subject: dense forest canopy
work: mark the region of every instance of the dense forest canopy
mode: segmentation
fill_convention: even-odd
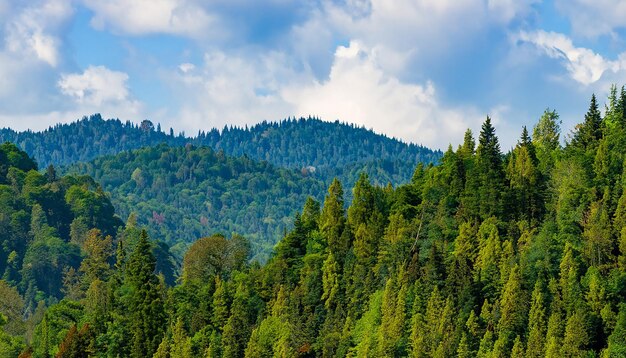
[[[0,129],[0,142],[11,141],[34,158],[43,168],[51,164],[57,166],[89,161],[103,155],[113,155],[128,150],[165,143],[173,147],[191,144],[198,146],[208,146],[227,155],[238,157],[245,155],[250,158],[271,163],[277,166],[301,170],[306,174],[313,175],[329,183],[335,175],[347,183],[354,184],[359,172],[365,170],[376,184],[386,185],[390,181],[394,183],[404,183],[409,181],[415,165],[420,162],[435,163],[443,154],[415,144],[409,144],[377,134],[364,128],[338,122],[324,122],[315,118],[288,119],[278,122],[263,122],[249,128],[227,127],[198,132],[196,136],[190,137],[182,133],[175,135],[171,128],[166,134],[159,125],[146,120],[139,125],[118,120],[104,120],[97,114],[70,124],[60,124],[41,132],[19,132],[9,129]]]
[[[172,147],[163,144],[155,146],[121,153],[115,156],[102,157],[88,163],[79,163],[64,169],[68,172],[91,175],[109,193],[119,215],[124,219],[133,213],[140,225],[146,225],[150,235],[172,246],[172,251],[181,258],[191,242],[198,238],[216,233],[232,234],[236,233],[246,236],[253,245],[254,259],[265,262],[273,247],[287,228],[291,228],[294,216],[300,205],[309,196],[320,197],[324,187],[324,183],[314,177],[304,176],[299,171],[277,168],[266,162],[258,162],[245,157],[234,158],[215,151],[208,147]]]
[[[409,183],[395,187],[374,185],[365,173],[360,176],[351,190],[352,200],[346,209],[344,186],[336,179],[326,189],[323,202],[308,197],[265,266],[245,260],[250,248],[243,237],[214,235],[199,240],[184,254],[181,279],[172,287],[158,274],[154,241],[131,221],[110,240],[91,230],[88,248],[76,256],[82,260],[74,280],[66,279],[65,297],[55,304],[50,300],[21,321],[23,288],[0,280],[1,301],[15,304],[1,306],[0,353],[39,357],[115,356],[136,357],[622,357],[626,356],[626,90],[612,89],[603,114],[594,95],[582,123],[562,142],[558,113],[547,109],[532,129],[522,128],[517,146],[502,154],[496,131],[488,116],[478,134],[467,131],[463,144],[447,150],[438,166],[418,164]],[[134,245],[126,245],[125,232],[134,231]],[[32,162],[18,153],[19,162],[33,170]]]

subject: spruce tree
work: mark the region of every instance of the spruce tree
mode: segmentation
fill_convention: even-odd
[[[340,181],[335,178],[329,187],[327,196],[325,198],[319,221],[320,229],[323,236],[327,241],[329,249],[341,258],[344,256],[348,249],[349,242],[342,241],[345,222],[344,195],[342,186]]]
[[[477,176],[478,182],[478,190],[480,213],[480,217],[484,219],[493,216],[500,216],[503,212],[502,195],[504,191],[504,173],[502,165],[502,156],[499,143],[495,133],[495,129],[491,123],[491,119],[487,117],[486,121],[483,123],[479,138],[479,142],[476,154],[477,162],[475,175]]]
[[[578,125],[572,141],[572,144],[581,148],[585,149],[596,144],[602,136],[602,118],[598,106],[595,94],[593,94],[590,103],[588,111],[585,115],[583,123]]]
[[[142,230],[140,237],[129,259],[126,270],[126,279],[130,292],[128,312],[132,315],[131,324],[131,357],[149,357],[155,353],[163,337],[165,322],[165,315],[163,299],[163,293],[161,292],[159,280],[155,273],[156,261],[146,231]]]
[[[528,320],[528,336],[526,352],[526,356],[529,358],[540,358],[544,356],[545,348],[546,320],[546,314],[542,282],[538,280],[535,284],[531,299],[531,303]]]

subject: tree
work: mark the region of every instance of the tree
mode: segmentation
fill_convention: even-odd
[[[585,149],[596,144],[602,136],[602,118],[598,106],[595,94],[592,94],[588,112],[585,115],[583,123],[577,126],[572,139],[572,145]]]
[[[499,142],[495,134],[495,128],[491,125],[491,120],[488,116],[481,128],[476,155],[477,160],[476,165],[476,171],[473,175],[477,175],[478,183],[478,193],[480,200],[480,216],[484,219],[494,215],[498,216],[502,214],[502,196],[504,184],[504,174],[502,166],[502,161]]]
[[[613,261],[613,257],[612,253],[614,249],[614,245],[607,206],[610,199],[608,189],[606,189],[602,200],[592,202],[588,213],[585,219],[583,232],[584,242],[584,252],[587,263],[592,266],[601,267],[602,265]]]
[[[545,348],[546,320],[546,313],[542,283],[538,280],[535,284],[531,299],[531,304],[528,319],[529,331],[526,352],[526,356],[529,358],[539,358],[544,356]]]
[[[541,173],[546,174],[554,167],[555,162],[554,153],[560,146],[560,126],[561,122],[557,112],[548,108],[544,112],[535,126],[533,130],[532,140],[533,144],[536,149],[537,158],[539,163],[538,167]]]
[[[619,312],[616,324],[614,329],[612,333],[608,338],[608,347],[606,351],[609,357],[621,357],[626,356],[626,304],[622,303],[620,306]]]
[[[345,222],[345,215],[343,193],[343,189],[340,181],[335,178],[328,189],[328,193],[324,201],[324,205],[320,217],[320,231],[327,241],[330,252],[334,252],[342,257],[347,251],[349,243],[342,241]]]
[[[88,232],[86,241],[83,246],[86,256],[81,263],[80,270],[84,275],[84,281],[87,286],[97,278],[105,282],[108,278],[110,267],[109,261],[112,255],[112,239],[109,235],[103,238],[100,230],[96,229],[93,229]]]
[[[508,280],[503,289],[503,293],[500,302],[501,315],[498,326],[499,330],[499,339],[503,339],[507,350],[511,347],[514,337],[518,337],[523,334],[526,326],[526,304],[527,300],[522,289],[522,280],[519,268],[516,264],[510,272]]]
[[[160,282],[155,274],[156,262],[146,231],[142,230],[139,240],[127,263],[126,272],[126,279],[131,293],[128,310],[132,316],[131,331],[132,336],[131,351],[131,356],[139,358],[154,355],[163,337],[165,321],[165,314]]]
[[[212,236],[199,239],[192,244],[185,254],[183,261],[182,278],[184,283],[197,282],[201,283],[211,280],[213,276],[218,275],[224,277],[228,277],[232,271],[242,268],[245,264],[250,252],[250,244],[246,239],[240,236],[236,235],[230,239],[218,234]]]
[[[577,310],[568,318],[565,331],[565,337],[563,343],[563,355],[569,357],[578,357],[584,355],[586,346],[589,342],[589,336],[587,330],[587,325],[586,316],[583,309]]]
[[[321,298],[324,302],[326,308],[329,309],[333,308],[337,303],[337,297],[340,289],[340,285],[339,266],[333,255],[332,251],[330,251],[324,263],[322,269],[323,294]]]
[[[58,358],[86,358],[91,356],[92,352],[90,352],[90,334],[89,325],[84,325],[79,332],[74,324],[72,325],[70,329],[61,343],[58,351],[55,357]]]
[[[514,199],[518,206],[517,213],[520,218],[530,221],[537,219],[542,209],[542,199],[538,188],[540,179],[537,167],[537,159],[534,146],[529,137],[525,126],[523,128],[522,137],[520,141],[512,152],[509,161],[507,169],[511,189],[513,190]]]
[[[250,319],[250,312],[249,308],[250,300],[250,293],[245,283],[241,282],[238,286],[234,297],[230,316],[223,330],[222,343],[224,348],[223,355],[224,358],[233,358],[243,356],[252,330]]]

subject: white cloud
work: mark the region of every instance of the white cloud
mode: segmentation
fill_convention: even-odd
[[[53,67],[58,66],[60,59],[60,53],[61,41],[57,35],[61,27],[70,19],[73,12],[71,6],[68,2],[60,0],[48,0],[34,3],[30,6],[23,9],[14,8],[10,10],[16,12],[16,16],[9,18],[4,27],[6,50],[14,54],[14,56],[29,56],[34,55],[40,60]],[[0,9],[4,7],[9,8],[10,5],[0,6]]]
[[[175,34],[196,37],[206,33],[220,31],[215,16],[207,12],[204,8],[194,1],[180,0],[112,0],[108,1],[94,0],[83,0],[83,4],[95,13],[90,23],[97,29],[109,29],[115,32],[134,35],[139,35],[155,33]]]
[[[15,115],[38,113],[45,111],[59,110],[65,105],[58,101],[59,93],[56,87],[57,71],[67,64],[64,54],[64,33],[73,14],[71,2],[60,0],[37,0],[28,2],[6,1],[0,0],[0,79],[0,112]]]
[[[133,98],[127,86],[128,77],[126,73],[111,70],[102,66],[90,66],[81,73],[62,74],[57,83],[58,90],[65,96],[56,100],[62,104],[53,109],[10,112],[0,110],[0,126],[9,126],[17,130],[32,129],[36,130],[46,128],[50,125],[57,123],[66,123],[94,113],[100,113],[106,118],[123,118],[135,120],[140,120],[145,111],[142,104]]]
[[[298,115],[316,115],[326,120],[338,119],[362,125],[401,139],[443,149],[450,143],[459,143],[467,127],[474,127],[480,117],[475,109],[451,109],[441,105],[438,101],[434,84],[429,81],[424,84],[404,83],[398,79],[385,73],[377,63],[377,50],[369,49],[357,42],[353,42],[347,47],[339,47],[335,53],[335,59],[328,80],[304,86],[298,85],[282,90],[285,100],[293,104]]]
[[[575,46],[570,38],[562,34],[551,32],[539,31],[532,32],[520,32],[515,40],[531,43],[544,52],[549,57],[562,60],[570,76],[576,81],[584,85],[589,85],[595,83],[600,80],[605,73],[617,73],[626,69],[626,54],[620,55],[620,59],[614,61],[605,59],[604,57],[590,49]]]
[[[177,120],[174,126],[186,130],[206,129],[212,127],[220,127],[227,124],[242,125],[267,120],[277,120],[286,117],[292,113],[291,106],[281,98],[279,91],[283,84],[300,78],[309,77],[293,70],[285,54],[271,52],[254,55],[228,55],[220,51],[207,52],[202,65],[192,68],[183,64],[174,72],[169,74],[165,80],[173,86],[173,95],[180,104],[179,112],[173,115]]]
[[[76,100],[78,103],[82,103],[99,106],[109,102],[121,102],[127,100],[129,96],[129,91],[127,85],[128,75],[125,73],[111,70],[103,66],[90,66],[81,74],[63,74],[59,80],[58,85],[62,92]]]
[[[487,7],[489,11],[496,20],[502,23],[507,23],[516,18],[525,16],[532,11],[532,5],[540,2],[542,0],[487,0]]]
[[[596,37],[602,35],[609,35],[616,36],[614,30],[621,28],[626,28],[626,2],[622,0],[556,0],[556,6],[560,12],[564,14],[569,18],[573,31],[577,34],[589,37]]]
[[[163,114],[164,123],[189,131],[233,124],[242,125],[267,120],[277,120],[291,115],[302,116],[312,115],[331,121],[338,119],[358,124],[401,139],[445,149],[450,142],[459,143],[467,127],[476,128],[485,117],[473,108],[448,108],[440,103],[433,83],[429,81],[422,84],[406,83],[386,73],[380,66],[377,56],[381,53],[380,49],[371,49],[358,42],[353,42],[347,47],[339,46],[335,52],[330,74],[326,80],[318,81],[309,71],[298,71],[284,54],[273,52],[250,57],[246,56],[227,55],[221,52],[209,52],[205,57],[203,65],[187,71],[172,71],[169,76],[181,105],[178,113]],[[177,123],[167,123],[167,117],[177,118]]]
[[[195,65],[191,63],[184,63],[179,65],[179,70],[183,72],[183,73],[187,73],[195,69]]]
[[[64,33],[75,6],[84,6],[94,13],[90,23],[94,28],[123,36],[140,36],[150,34],[171,34],[195,38],[194,44],[207,54],[200,63],[192,63],[194,49],[187,48],[178,60],[180,65],[170,67],[166,76],[158,69],[148,75],[162,76],[163,86],[172,92],[172,108],[151,108],[152,118],[188,131],[232,124],[243,125],[265,120],[277,120],[290,115],[317,115],[327,120],[339,119],[356,123],[396,137],[445,149],[449,142],[459,142],[466,127],[477,128],[486,113],[471,106],[450,108],[443,99],[442,83],[429,81],[431,65],[462,47],[468,48],[494,28],[503,31],[510,22],[530,14],[535,0],[357,0],[308,2],[304,5],[288,0],[266,0],[260,3],[247,0],[218,0],[209,2],[198,0],[42,0],[34,6],[5,10],[0,0],[0,25],[6,15],[6,49],[0,49],[0,78],[7,74],[10,78],[0,83],[0,108],[14,98],[25,108],[43,98],[48,107],[19,112],[25,123],[40,120],[47,125],[57,121],[67,121],[95,112],[138,120],[149,111],[131,95],[127,73],[114,71],[102,66],[91,66],[75,74],[75,65],[66,57]],[[16,94],[28,93],[30,83],[19,84],[22,76],[34,68],[40,69],[27,76],[42,78],[34,86],[41,86],[27,103]],[[0,124],[11,116],[11,112],[5,108],[0,111]],[[277,14],[284,17],[287,25],[276,28]],[[279,10],[272,14],[255,14],[265,8]],[[153,64],[157,68],[162,65],[156,57]],[[123,70],[137,76],[130,66]],[[12,90],[13,83],[24,90]],[[49,71],[40,70],[43,65],[50,67]],[[268,24],[267,35],[262,25]],[[338,42],[350,45],[337,47]]]

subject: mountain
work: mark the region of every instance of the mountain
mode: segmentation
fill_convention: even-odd
[[[603,118],[595,102],[566,145],[562,147],[557,113],[546,111],[530,135],[524,127],[517,146],[503,155],[491,119],[487,118],[476,141],[469,130],[461,147],[446,152],[437,166],[418,166],[410,182],[396,187],[373,185],[364,173],[357,179],[350,204],[346,206],[343,185],[336,179],[317,195],[325,195],[323,203],[309,197],[301,202],[301,210],[264,265],[246,262],[247,244],[240,236],[213,235],[194,241],[183,257],[181,280],[173,287],[161,284],[149,236],[143,232],[132,249],[108,261],[87,254],[80,264],[101,269],[79,277],[84,286],[47,308],[39,321],[31,317],[33,357],[72,357],[89,355],[143,357],[554,357],[622,357],[626,351],[626,154],[621,150],[626,142],[626,93],[619,105],[610,104]],[[273,166],[241,158],[214,159],[220,155],[207,148],[159,146],[110,157],[100,171],[116,171],[130,163],[124,173],[134,180],[118,187],[153,184],[150,166],[165,169],[170,158],[189,158],[186,164],[162,171],[178,173],[178,183],[222,167],[252,169],[265,165],[270,180]],[[27,346],[5,331],[0,332],[0,350],[17,353]],[[197,167],[195,158],[208,158]],[[282,175],[302,175],[293,170]],[[309,182],[293,182],[302,188]]]
[[[278,168],[266,162],[259,162],[246,157],[229,157],[208,147],[195,147],[189,144],[183,147],[171,147],[165,144],[155,146],[123,152],[114,156],[104,156],[87,163],[78,163],[63,169],[65,172],[92,176],[109,193],[119,215],[126,219],[133,212],[139,225],[147,225],[150,236],[163,241],[172,246],[172,251],[182,257],[189,244],[201,237],[216,233],[244,235],[252,244],[253,252],[260,261],[265,261],[273,246],[280,238],[285,230],[291,227],[296,211],[309,195],[319,199],[325,184],[316,178],[304,175],[299,170]]]
[[[368,168],[371,181],[385,186],[390,178],[393,184],[408,182],[417,163],[436,163],[442,154],[418,145],[405,143],[373,132],[364,128],[338,122],[326,122],[313,118],[289,119],[274,123],[263,122],[249,128],[225,127],[221,130],[213,129],[207,132],[201,131],[194,137],[188,137],[182,133],[175,135],[171,129],[166,133],[158,126],[147,120],[138,125],[117,120],[104,120],[97,114],[72,123],[57,125],[41,132],[18,132],[6,128],[0,130],[0,142],[9,141],[15,143],[33,157],[43,168],[51,164],[57,166],[89,161],[103,155],[114,155],[123,151],[165,143],[173,147],[191,144],[198,146],[208,146],[217,151],[222,150],[227,155],[239,157],[245,155],[252,159],[266,161],[276,166],[298,169],[328,182],[337,174],[354,174],[361,168]],[[389,163],[393,163],[393,172],[388,172]]]
[[[0,234],[0,271],[3,280],[19,287],[30,307],[40,299],[52,297],[60,298],[64,271],[69,268],[77,269],[80,263],[82,246],[86,240],[90,229],[98,229],[102,235],[116,235],[123,222],[114,213],[114,208],[98,184],[91,178],[84,176],[70,176],[58,177],[54,171],[49,171],[43,174],[36,170],[38,166],[28,156],[13,145],[7,143],[0,146]]]

